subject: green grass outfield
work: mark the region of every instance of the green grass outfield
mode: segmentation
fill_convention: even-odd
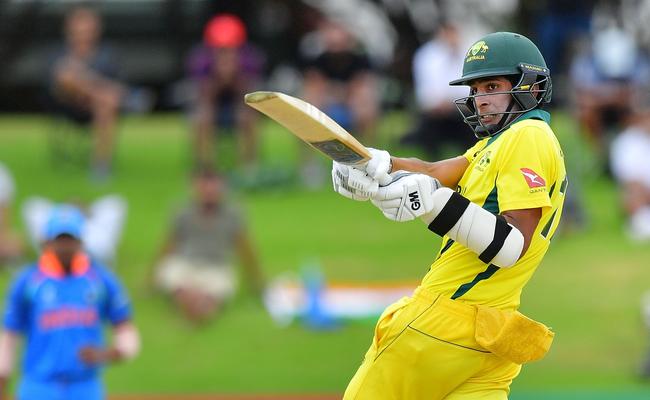
[[[128,219],[119,253],[117,270],[131,292],[144,343],[142,354],[133,362],[107,369],[107,380],[111,394],[287,393],[340,393],[358,365],[372,335],[373,323],[357,321],[332,332],[311,332],[296,324],[283,329],[274,325],[259,303],[244,290],[218,321],[202,328],[192,327],[179,318],[165,299],[150,292],[145,283],[146,273],[164,236],[170,215],[188,194],[187,178],[190,162],[186,120],[176,114],[141,118],[129,118],[121,125],[115,177],[103,186],[90,184],[88,173],[80,168],[51,162],[45,136],[52,126],[45,117],[26,115],[0,117],[0,160],[13,170],[17,186],[17,205],[29,195],[43,195],[60,201],[75,198],[89,200],[106,193],[122,193],[129,201]],[[648,343],[639,313],[639,296],[650,287],[650,244],[630,243],[622,234],[622,222],[614,186],[606,180],[587,177],[581,181],[590,221],[587,231],[558,234],[547,257],[524,292],[521,311],[554,327],[556,338],[552,350],[545,360],[526,366],[513,386],[512,399],[650,399],[650,387],[637,381],[636,370]],[[319,260],[328,279],[362,281],[415,280],[423,277],[439,246],[439,239],[427,232],[419,223],[399,224],[388,221],[369,204],[347,201],[325,188],[312,192],[284,185],[271,190],[248,191],[237,196],[246,209],[252,233],[267,277],[298,270],[308,260]],[[263,162],[269,170],[293,171],[301,144],[270,123],[264,123]],[[589,171],[593,160],[579,143],[572,122],[565,117],[556,119],[555,126],[574,171]],[[382,140],[386,142],[404,130],[404,117],[392,115],[382,124]],[[0,273],[1,287],[5,287],[11,274]],[[22,227],[17,209],[15,224]]]

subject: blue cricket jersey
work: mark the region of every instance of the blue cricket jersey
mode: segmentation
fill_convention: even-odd
[[[72,382],[93,379],[99,374],[98,366],[91,367],[83,363],[79,357],[80,348],[87,346],[104,346],[103,333],[103,322],[107,321],[114,325],[130,320],[132,315],[131,303],[124,289],[112,272],[83,255],[78,255],[73,262],[72,274],[66,275],[53,254],[45,252],[37,263],[29,266],[15,279],[9,292],[4,317],[4,329],[24,335],[26,340],[23,361],[23,378],[42,382],[51,381]]]

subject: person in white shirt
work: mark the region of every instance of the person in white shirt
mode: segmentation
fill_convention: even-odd
[[[118,195],[106,195],[96,200],[83,209],[86,219],[82,236],[84,248],[90,255],[108,266],[114,266],[116,251],[121,236],[128,207],[125,199]],[[24,203],[22,209],[23,217],[31,242],[35,249],[39,249],[43,241],[42,233],[48,217],[57,204],[45,198],[39,197],[30,197]]]
[[[619,185],[623,207],[628,219],[626,229],[630,238],[641,241],[650,240],[650,159],[648,155],[650,151],[650,113],[647,112],[634,117],[633,122],[614,138],[611,144],[610,153],[610,164],[613,175]]]
[[[19,235],[14,232],[11,225],[11,209],[14,196],[15,188],[14,182],[11,174],[7,168],[2,164],[0,164],[0,264],[11,263],[19,258],[23,250],[23,245]]]
[[[416,52],[413,59],[413,75],[415,98],[419,112],[417,126],[402,139],[403,143],[421,146],[429,155],[436,156],[440,154],[441,146],[453,146],[459,149],[470,147],[476,141],[471,132],[466,132],[465,124],[459,116],[453,101],[467,95],[467,88],[452,86],[448,83],[460,74],[460,68],[463,64],[467,46],[457,26],[451,22],[443,21],[439,25],[435,35],[431,40],[421,46]]]

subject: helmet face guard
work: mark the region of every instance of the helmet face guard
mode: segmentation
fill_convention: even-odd
[[[552,92],[552,84],[548,69],[528,64],[521,63],[517,66],[521,72],[519,81],[508,91],[477,95],[473,94],[455,100],[454,103],[461,114],[465,123],[469,125],[478,139],[494,136],[504,130],[521,115],[527,112],[540,107],[545,103],[549,103]],[[476,99],[485,96],[492,96],[500,94],[510,94],[513,100],[506,110],[492,113],[480,114],[476,106]],[[487,115],[501,115],[499,121],[495,124],[485,125],[480,118]],[[484,76],[476,79],[487,78],[491,76]],[[494,75],[507,77],[509,75]]]

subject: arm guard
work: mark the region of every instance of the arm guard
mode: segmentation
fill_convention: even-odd
[[[448,188],[440,188],[433,193],[434,204],[433,209],[425,221],[431,231],[442,236],[446,235],[478,254],[480,260],[487,264],[493,264],[499,267],[506,268],[515,264],[521,255],[524,244],[524,238],[521,232],[515,227],[507,222],[503,216],[493,214],[454,191]]]

